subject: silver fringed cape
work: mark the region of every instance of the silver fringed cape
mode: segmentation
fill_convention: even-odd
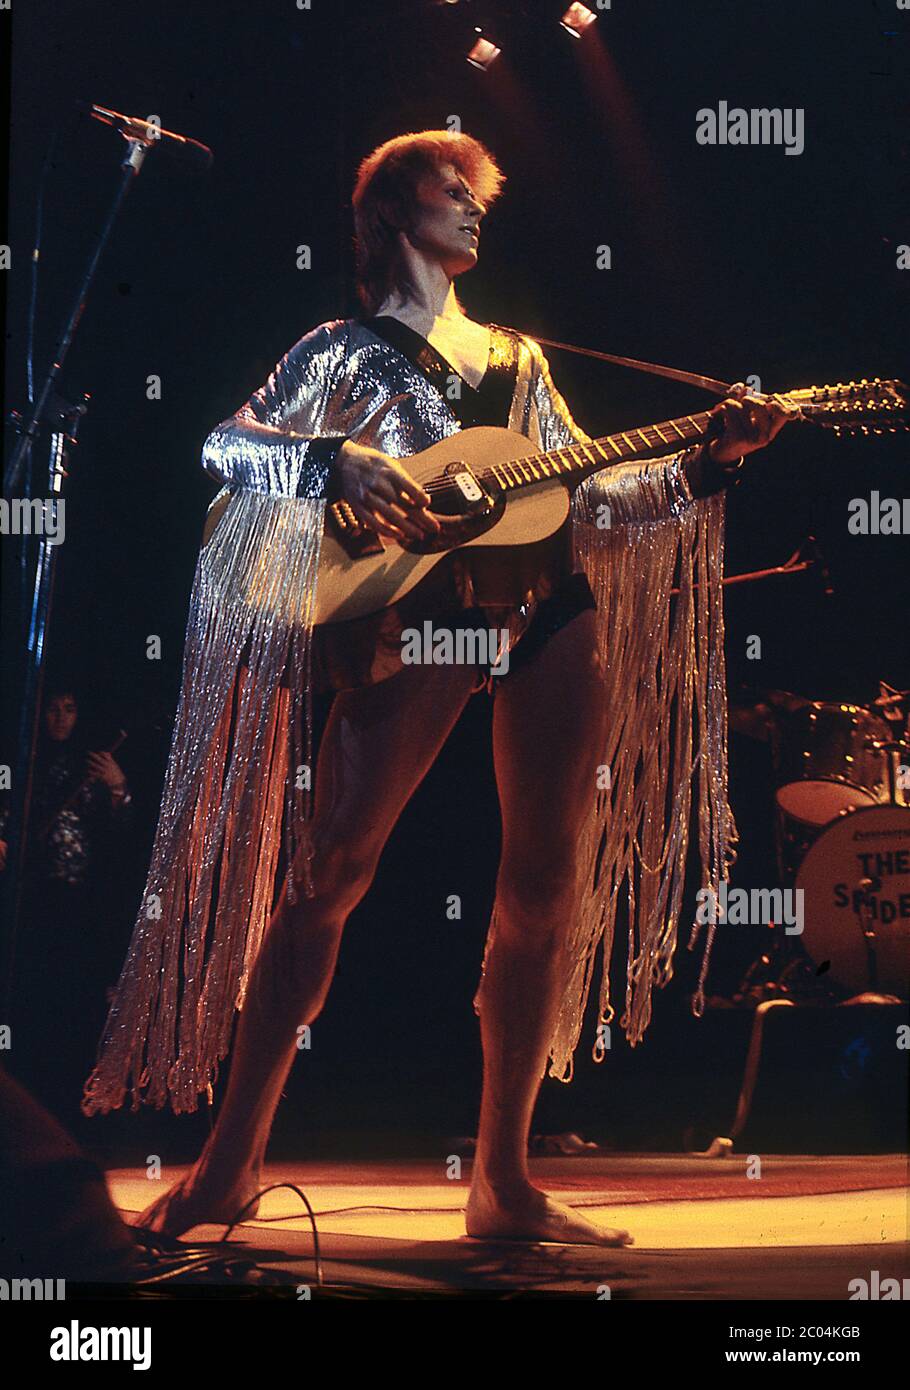
[[[326,322],[301,338],[247,403],[204,442],[203,465],[222,485],[223,514],[200,552],[190,603],[182,685],[156,836],[141,907],[82,1105],[88,1115],[142,1102],[192,1112],[217,1078],[273,906],[281,847],[312,893],[308,791],[312,615],[328,479],[341,440],[349,437],[400,459],[419,452],[461,427],[443,395],[412,363],[355,319]],[[594,590],[604,684],[606,743],[597,762],[609,769],[608,785],[595,791],[579,851],[581,901],[566,938],[566,975],[559,1017],[550,1046],[550,1076],[569,1080],[599,946],[603,948],[598,1023],[613,1020],[608,967],[620,892],[628,898],[628,974],[622,1025],[634,1045],[650,1020],[652,988],[670,979],[682,900],[692,793],[697,778],[702,883],[717,890],[733,855],[736,832],[726,793],[726,712],[722,602],[724,496],[692,502],[678,455],[645,463],[622,463],[588,479],[573,494],[572,551]],[[574,423],[537,342],[518,336],[518,372],[508,423],[545,451],[590,438]],[[708,929],[694,1009],[700,1012],[713,928]],[[599,1025],[593,1052],[602,1057],[605,1033]]]

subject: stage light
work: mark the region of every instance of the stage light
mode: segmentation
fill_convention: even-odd
[[[496,45],[480,36],[475,43],[467,56],[468,63],[482,71],[486,71],[500,54],[501,50]]]
[[[579,39],[584,31],[594,22],[597,17],[591,10],[581,3],[573,3],[561,18],[560,23],[573,38]]]

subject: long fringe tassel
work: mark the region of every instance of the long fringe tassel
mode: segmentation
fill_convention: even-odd
[[[95,1067],[86,1084],[82,1108],[88,1115],[119,1108],[129,1087],[134,1111],[142,1101],[160,1108],[169,1101],[176,1113],[196,1110],[200,1092],[209,1091],[229,1047],[235,1011],[241,1007],[272,908],[283,826],[292,900],[295,874],[301,874],[305,893],[312,894],[309,839],[311,735],[309,668],[314,594],[325,502],[272,496],[243,489],[234,496],[199,559],[190,605],[181,692],[149,874],[129,950],[108,1016]]]
[[[633,1047],[640,1041],[650,1021],[652,990],[671,979],[684,886],[694,772],[699,771],[699,844],[704,885],[716,891],[733,858],[737,832],[727,798],[726,707],[722,589],[724,502],[722,495],[696,503],[677,517],[601,530],[596,525],[596,504],[580,497],[576,505],[576,552],[591,582],[597,604],[600,654],[605,676],[605,723],[600,761],[606,769],[579,851],[583,874],[579,913],[569,926],[567,980],[550,1050],[550,1076],[570,1081],[599,945],[603,948],[595,1058],[604,1059],[604,1027],[613,1021],[609,971],[619,896],[625,884],[628,903],[628,964],[625,1006],[619,1022]],[[700,1013],[714,929],[707,937],[694,1009]],[[694,927],[689,949],[697,943]]]

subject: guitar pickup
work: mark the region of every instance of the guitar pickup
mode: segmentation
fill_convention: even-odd
[[[331,504],[328,509],[329,520],[341,545],[352,558],[373,554],[382,554],[384,547],[378,534],[358,521],[349,504],[343,500]]]
[[[455,461],[446,466],[444,471],[449,481],[456,486],[465,505],[465,513],[469,515],[488,511],[495,505],[495,499],[483,486],[471,468],[464,461]]]

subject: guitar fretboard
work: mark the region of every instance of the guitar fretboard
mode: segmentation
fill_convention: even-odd
[[[665,448],[675,451],[682,445],[705,437],[711,417],[707,411],[583,442],[565,446],[555,450],[499,463],[484,471],[482,478],[487,487],[510,491],[550,478],[563,477],[570,474],[581,475],[601,470],[607,464],[642,456],[656,449]]]

